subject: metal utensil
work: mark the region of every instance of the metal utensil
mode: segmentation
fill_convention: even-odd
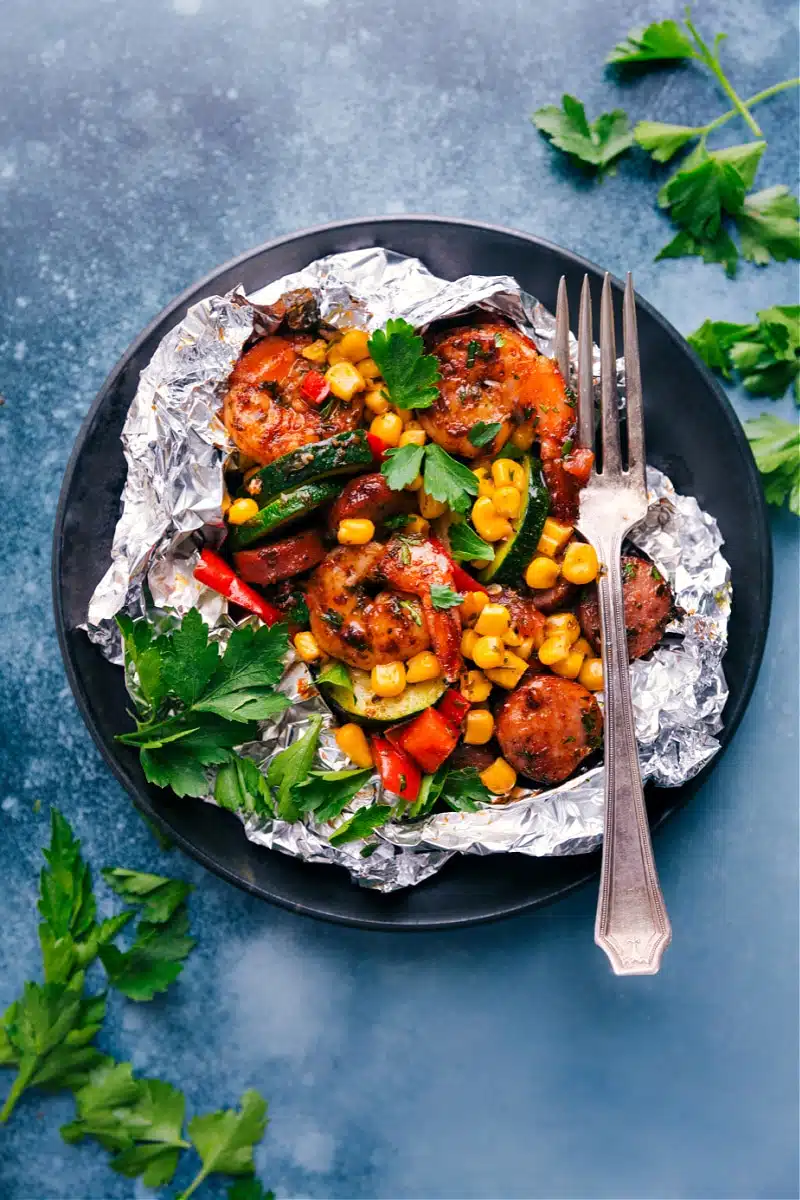
[[[638,761],[630,684],[620,554],[625,534],[648,512],[641,376],[634,293],[631,275],[627,275],[623,309],[623,331],[627,411],[627,468],[623,468],[619,423],[620,418],[616,378],[616,346],[610,277],[606,273],[601,296],[600,325],[601,459],[599,471],[597,457],[589,480],[580,497],[579,530],[595,548],[601,565],[598,587],[602,633],[605,709],[605,812],[600,885],[594,939],[608,956],[616,975],[656,974],[672,934],[656,871]],[[594,450],[594,405],[591,297],[589,279],[585,275],[581,294],[578,335],[578,430],[580,444]],[[566,281],[561,277],[556,314],[556,359],[564,377],[569,379],[569,316]]]

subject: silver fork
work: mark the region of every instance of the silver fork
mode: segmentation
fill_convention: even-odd
[[[642,391],[634,293],[631,275],[627,276],[624,296],[623,327],[627,406],[628,466],[623,470],[620,442],[616,368],[616,346],[610,277],[606,273],[601,296],[600,356],[602,457],[600,472],[596,464],[580,498],[579,530],[594,547],[602,567],[598,582],[605,702],[605,807],[601,873],[594,941],[606,952],[616,975],[657,974],[663,954],[671,939],[671,928],[657,876],[650,836],[637,753],[629,672],[620,558],[623,539],[632,526],[645,516],[647,509]],[[580,300],[578,343],[578,435],[580,445],[594,449],[594,410],[591,297],[589,279],[585,275]],[[562,276],[559,288],[556,318],[556,358],[564,378],[569,379],[569,316],[566,283]]]

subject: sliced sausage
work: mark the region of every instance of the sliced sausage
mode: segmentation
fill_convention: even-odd
[[[578,683],[551,675],[528,676],[503,702],[496,716],[496,734],[504,757],[521,774],[538,783],[552,785],[567,779],[584,759],[602,744],[603,718],[595,697]]]
[[[497,592],[490,588],[491,599],[498,602],[509,610],[512,628],[524,639],[532,637],[538,646],[540,639],[544,637],[545,618],[534,598],[524,596],[510,588],[502,588]]]
[[[319,564],[327,553],[321,537],[315,530],[309,530],[276,542],[233,554],[235,569],[242,579],[249,583],[264,586],[284,580],[309,570]]]
[[[621,561],[623,584],[624,607],[629,656],[631,660],[643,657],[659,643],[672,616],[674,600],[670,586],[655,566],[642,558],[624,555]],[[586,589],[577,611],[584,634],[596,651],[601,650],[599,606],[596,585]]]
[[[402,512],[411,512],[417,500],[413,493],[392,490],[383,474],[376,472],[354,478],[344,486],[342,493],[332,506],[329,515],[329,527],[334,533],[343,519],[364,518],[371,520],[377,527],[389,517]]]

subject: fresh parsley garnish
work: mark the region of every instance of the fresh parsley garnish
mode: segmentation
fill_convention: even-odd
[[[433,584],[430,590],[433,607],[441,610],[445,610],[459,606],[463,602],[464,598],[463,594],[457,592],[446,585]]]
[[[274,803],[270,789],[265,778],[254,761],[242,755],[234,754],[231,759],[220,767],[215,781],[214,798],[221,807],[245,815],[251,815],[264,819],[274,815]]]
[[[168,921],[179,907],[186,901],[193,886],[181,880],[176,880],[161,876],[122,868],[104,868],[101,873],[107,884],[128,903],[139,908],[144,919],[150,922],[158,924]]]
[[[332,686],[343,688],[351,693],[353,692],[353,682],[345,664],[332,658],[318,674],[315,681],[318,684],[326,683]]]
[[[391,531],[403,530],[412,519],[411,514],[401,513],[386,518],[382,522],[384,529]]]
[[[475,767],[449,769],[445,764],[433,775],[423,776],[417,801],[407,810],[408,819],[413,819],[427,815],[439,800],[455,811],[477,811],[479,804],[491,801],[491,794],[482,782]]]
[[[781,397],[790,385],[795,384],[796,398],[800,403],[800,305],[778,306],[758,311],[755,324],[740,324],[707,320],[686,339],[710,367],[730,380],[736,371],[744,387],[754,395]]]
[[[438,395],[437,383],[441,379],[437,357],[425,353],[423,340],[409,323],[401,318],[389,320],[383,330],[376,331],[367,343],[370,355],[379,368],[384,381],[387,397],[394,406],[404,410],[430,407]]]
[[[563,94],[561,108],[552,104],[536,110],[531,119],[533,123],[551,142],[553,146],[569,155],[574,162],[599,173],[612,170],[614,161],[633,144],[634,139],[627,114],[619,109],[600,115],[592,124],[588,121],[583,103],[569,94]]]
[[[367,838],[369,834],[389,820],[393,811],[392,806],[376,804],[358,809],[354,815],[337,828],[329,838],[330,844],[334,846],[344,845],[348,842]]]
[[[464,512],[469,509],[472,497],[478,493],[478,482],[472,471],[452,457],[434,442],[421,446],[409,445],[388,451],[381,470],[392,490],[402,490],[422,472],[424,490],[430,497],[447,504],[453,512]]]
[[[412,622],[420,628],[422,625],[422,616],[418,602],[410,599],[400,598],[398,604]]]
[[[371,768],[336,771],[311,772],[305,782],[296,790],[295,795],[298,806],[304,812],[313,813],[315,819],[319,824],[335,820],[374,774]]]
[[[766,413],[744,423],[744,431],[749,441],[758,468],[763,477],[765,498],[769,504],[779,506],[786,502],[793,513],[800,516],[800,429],[796,423]]]
[[[628,561],[622,565],[622,578],[624,582],[630,581],[636,577],[637,571],[636,563]]]
[[[211,1172],[240,1176],[252,1175],[254,1171],[253,1148],[262,1138],[267,1125],[267,1103],[257,1091],[250,1089],[242,1095],[239,1110],[229,1109],[195,1117],[188,1124],[189,1137],[201,1160],[201,1169],[189,1185],[177,1200],[187,1200]]]
[[[234,747],[254,739],[258,722],[281,713],[289,704],[288,699],[275,690],[288,648],[287,626],[238,627],[231,634],[224,654],[220,657],[218,644],[209,641],[208,628],[198,611],[192,608],[172,633],[155,637],[153,627],[147,620],[133,621],[125,615],[118,618],[125,650],[126,668],[135,670],[144,699],[136,732],[119,735],[118,740],[139,749],[141,762],[146,778],[157,786],[170,787],[177,795],[204,796],[210,788],[204,768],[232,762]]]
[[[279,817],[285,821],[292,822],[299,820],[302,812],[295,794],[296,789],[306,781],[315,757],[322,723],[322,716],[313,716],[304,734],[272,758],[267,769],[267,781],[276,798],[276,810]]]
[[[328,610],[322,613],[322,620],[333,629],[338,631],[342,626],[344,622],[344,618],[340,612],[336,610]]]
[[[448,530],[449,546],[452,557],[458,561],[484,560],[490,562],[494,559],[495,553],[492,545],[482,540],[467,522],[461,522],[457,524],[451,524]]]
[[[140,920],[137,926],[135,940],[129,949],[123,951],[113,944],[102,946],[98,952],[111,985],[134,1001],[151,1000],[156,993],[164,991],[182,971],[184,961],[195,943],[188,935],[188,914],[184,905],[180,905],[166,920],[157,922]]]
[[[645,27],[630,30],[625,40],[619,43],[607,57],[606,62],[615,65],[639,64],[650,62],[676,61],[695,57],[694,45],[674,20],[664,20]]]
[[[492,442],[502,428],[501,422],[492,422],[478,421],[469,432],[467,436],[470,443],[477,448],[481,448]]]

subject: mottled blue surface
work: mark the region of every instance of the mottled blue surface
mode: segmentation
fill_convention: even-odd
[[[124,0],[4,0],[0,46],[1,361],[0,464],[3,518],[0,654],[3,919],[0,925],[0,1007],[38,970],[34,902],[48,803],[58,803],[73,821],[95,867],[111,862],[181,874],[197,884],[190,907],[199,944],[171,994],[145,1007],[114,998],[103,1044],[115,1054],[186,1089],[191,1112],[232,1103],[246,1086],[258,1086],[271,1100],[272,1125],[257,1155],[260,1174],[283,1197],[793,1197],[797,1195],[797,521],[775,515],[776,601],[764,664],[752,704],[724,761],[694,801],[658,836],[656,848],[675,938],[658,979],[617,981],[591,942],[595,897],[589,888],[551,909],[506,924],[447,934],[397,937],[317,925],[250,899],[176,854],[163,855],[100,760],[68,692],[53,633],[49,583],[50,535],[61,475],[78,426],[106,372],[139,330],[173,295],[220,262],[268,238],[320,221],[369,213],[423,211],[484,219],[541,234],[620,272],[633,268],[640,291],[686,333],[707,316],[746,321],[758,307],[797,300],[797,266],[743,267],[736,283],[697,261],[652,262],[670,232],[654,205],[656,172],[634,158],[602,186],[577,179],[529,125],[528,113],[570,87],[596,111],[621,103],[635,115],[696,124],[726,108],[710,81],[693,68],[652,74],[620,87],[600,69],[604,53],[635,21],[680,13],[680,4],[410,0],[397,6],[360,0]],[[57,1133],[71,1102],[35,1096],[23,1102],[0,1138],[0,1195],[7,1200],[143,1197],[147,1190],[112,1174],[97,1146],[65,1147]],[[695,13],[703,30],[728,30],[727,62],[745,96],[796,70],[795,7],[784,0],[712,0]],[[759,180],[792,183],[797,174],[796,98],[786,94],[758,111],[771,143]],[[755,414],[759,403],[734,395],[740,413]]]

